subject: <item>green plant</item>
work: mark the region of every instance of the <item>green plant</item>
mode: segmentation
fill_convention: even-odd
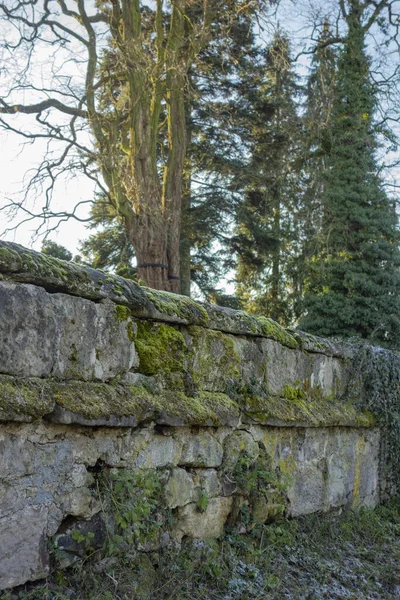
[[[204,490],[202,490],[199,497],[197,501],[197,507],[200,512],[205,512],[209,504],[209,498],[207,494]]]
[[[107,554],[126,552],[131,546],[146,545],[156,538],[157,534],[164,528],[171,517],[170,511],[165,505],[163,494],[163,474],[154,470],[134,472],[127,469],[114,469],[102,474],[98,486],[99,494],[104,500],[112,516],[113,528],[108,531]]]

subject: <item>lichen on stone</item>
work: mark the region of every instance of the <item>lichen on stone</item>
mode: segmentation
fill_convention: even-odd
[[[148,288],[143,288],[146,293],[147,297],[154,306],[157,311],[171,317],[176,317],[178,322],[183,322],[189,324],[194,323],[200,325],[207,326],[209,319],[206,309],[198,303],[191,299],[185,296],[180,296],[169,292],[156,290]]]
[[[191,375],[196,386],[200,389],[204,388],[211,375],[216,379],[218,370],[218,377],[223,380],[222,388],[225,390],[228,381],[238,381],[241,375],[240,367],[241,363],[240,358],[236,350],[233,338],[229,335],[220,331],[210,330],[200,327],[192,326],[187,329],[191,339],[192,371]]]
[[[119,304],[125,304],[132,308],[136,309],[144,307],[146,303],[146,297],[142,289],[134,281],[126,280],[116,275],[109,274],[71,262],[67,262],[23,247],[15,243],[0,241],[0,271],[5,274],[14,281],[39,285],[50,291],[57,291],[81,297],[98,300],[107,298]]]
[[[4,375],[0,375],[0,421],[11,421],[16,420],[29,421],[41,419],[44,415],[52,410],[54,403],[51,397],[43,392],[44,385],[43,380],[37,379],[32,379],[20,378]]]
[[[286,330],[276,322],[269,318],[262,316],[256,318],[261,327],[263,336],[270,338],[290,348],[297,349],[299,348],[299,344],[296,340],[294,336],[292,335]]]
[[[359,409],[349,402],[331,399],[321,398],[317,400],[309,398],[304,391],[286,386],[286,393],[282,396],[247,396],[242,399],[241,404],[244,412],[260,423],[269,423],[273,422],[297,426],[323,427],[328,426],[338,426],[371,427],[375,425],[375,420],[368,411]]]

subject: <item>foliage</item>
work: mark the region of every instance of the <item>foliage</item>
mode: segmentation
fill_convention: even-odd
[[[296,147],[300,130],[300,123],[297,113],[296,100],[299,90],[293,68],[289,41],[286,35],[278,31],[265,51],[265,61],[255,69],[249,69],[241,87],[241,97],[238,107],[239,116],[242,120],[242,140],[250,157],[244,173],[240,174],[238,183],[243,186],[244,196],[237,210],[237,225],[231,244],[238,257],[237,275],[237,293],[247,311],[265,313],[282,324],[292,321],[290,295],[291,283],[288,276],[289,254],[293,252],[294,232],[293,225],[294,201],[298,192],[297,187]]]
[[[108,555],[133,553],[137,547],[146,547],[146,543],[150,545],[166,526],[166,521],[170,516],[163,500],[163,481],[162,474],[153,469],[146,471],[133,472],[128,469],[114,469],[102,473],[98,480],[98,487],[99,495],[108,506],[112,517],[111,528],[108,532],[108,540],[106,550]]]
[[[356,346],[352,366],[352,377],[348,385],[348,395],[376,416],[383,438],[382,442],[383,456],[381,467],[382,493],[383,497],[390,497],[395,493],[400,494],[400,463],[398,459],[400,455],[400,364],[398,354],[365,344]]]
[[[299,325],[306,330],[324,336],[360,337],[385,346],[399,347],[400,342],[400,271],[399,234],[395,209],[386,194],[379,179],[376,156],[377,144],[373,121],[376,99],[370,75],[370,62],[365,51],[365,30],[362,23],[363,17],[361,3],[351,2],[351,9],[348,16],[348,32],[338,63],[337,80],[329,130],[330,147],[326,162],[326,176],[322,199],[323,215],[318,253],[314,255],[306,298],[307,314]]]
[[[313,515],[259,527],[245,535],[234,532],[217,541],[184,543],[180,549],[167,549],[148,555],[156,571],[150,596],[151,600],[260,600],[264,598],[271,600],[331,600],[395,600],[400,581],[399,565],[400,555],[400,507],[399,502],[373,510],[363,509],[356,513],[351,511],[341,514]],[[128,583],[136,577],[130,566],[117,562],[94,569],[91,563],[85,563],[82,569],[66,572],[63,584],[51,579],[45,585],[27,586],[14,593],[6,592],[0,596],[2,600],[130,600],[134,597]]]
[[[42,243],[41,251],[42,253],[52,257],[67,261],[71,261],[73,257],[72,253],[67,250],[64,246],[60,245],[53,241],[47,240]]]

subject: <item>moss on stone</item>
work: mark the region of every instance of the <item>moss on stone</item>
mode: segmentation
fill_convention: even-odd
[[[302,388],[298,387],[293,387],[287,384],[285,386],[283,390],[283,397],[288,400],[290,400],[294,402],[299,401],[303,401],[307,399],[307,393]]]
[[[244,412],[259,422],[264,423],[270,422],[313,427],[338,426],[371,427],[375,425],[375,420],[368,411],[360,410],[350,403],[323,399],[315,401],[311,400],[301,393],[290,394],[290,398],[278,396],[248,396],[241,402]]]
[[[276,322],[269,318],[261,316],[262,317],[256,317],[257,321],[261,327],[262,333],[264,336],[272,339],[290,348],[297,349],[300,347],[294,336],[282,327]]]
[[[177,320],[185,322],[189,324],[194,323],[200,325],[207,326],[209,319],[206,309],[198,303],[191,299],[185,296],[181,296],[171,293],[163,291],[155,290],[148,288],[143,288],[145,291],[148,298],[153,304],[156,309],[159,313],[163,313],[171,317],[177,317]]]
[[[192,341],[191,351],[193,362],[192,378],[196,385],[201,389],[209,379],[211,372],[215,377],[217,368],[218,369],[224,381],[223,388],[225,389],[228,381],[238,381],[241,375],[240,366],[240,358],[236,350],[233,338],[229,335],[220,331],[210,330],[195,326],[192,326],[187,329]]]
[[[43,382],[39,379],[28,379],[2,375],[0,378],[0,420],[6,421],[11,420],[37,420],[41,418],[52,410],[54,403],[51,397],[43,392]]]
[[[131,311],[125,306],[117,304],[114,309],[115,315],[117,322],[122,322],[126,321],[130,318],[131,314]]]
[[[238,405],[229,398],[226,394],[211,392],[201,392],[194,397],[190,397],[181,392],[173,392],[165,391],[161,394],[160,401],[166,415],[171,418],[176,418],[186,424],[191,425],[201,424],[217,426],[226,424],[233,420],[238,420],[240,412]]]
[[[118,276],[106,273],[71,262],[67,262],[44,254],[27,249],[17,244],[0,241],[0,271],[6,274],[15,281],[27,283],[33,283],[41,286],[50,291],[58,291],[90,299],[97,299],[108,298],[119,304],[125,304],[134,309],[143,308],[146,302],[146,297],[142,289],[132,281],[124,279]]]
[[[139,368],[140,372],[146,375],[158,375],[163,377],[172,388],[184,389],[184,376],[186,364],[187,346],[184,338],[181,332],[175,327],[162,323],[154,323],[146,321],[138,321],[137,328],[137,332],[135,336],[135,344],[139,359]]]

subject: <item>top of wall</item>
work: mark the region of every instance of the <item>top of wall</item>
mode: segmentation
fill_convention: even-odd
[[[197,302],[187,297],[155,290],[140,286],[134,281],[74,263],[60,260],[26,248],[15,243],[0,241],[0,278],[21,283],[28,283],[40,286],[49,292],[59,292],[96,301],[107,299],[119,305],[123,305],[129,308],[133,316],[152,320],[185,325],[197,325],[209,329],[239,335],[262,337],[276,340],[286,347],[333,356],[343,357],[349,355],[349,349],[332,341],[310,335],[299,331],[287,330],[271,319],[263,316],[255,316],[239,311],[207,303]]]

